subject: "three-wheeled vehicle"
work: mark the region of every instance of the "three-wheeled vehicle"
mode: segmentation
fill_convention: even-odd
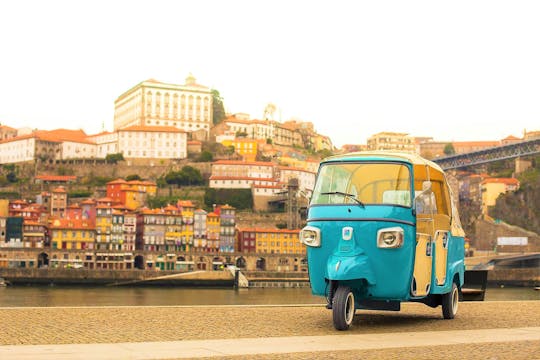
[[[401,302],[405,301],[420,302],[433,307],[442,306],[442,314],[445,319],[452,319],[457,314],[460,291],[464,281],[464,235],[457,210],[452,201],[452,194],[442,169],[436,164],[413,154],[377,151],[353,153],[326,158],[320,165],[308,212],[307,225],[301,230],[300,237],[306,248],[310,283],[313,295],[326,296],[328,309],[332,310],[334,327],[339,330],[347,330],[351,325],[356,309],[390,310],[399,311]]]

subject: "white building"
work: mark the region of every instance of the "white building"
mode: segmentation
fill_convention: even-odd
[[[210,178],[210,188],[245,189],[254,188],[256,192],[263,192],[268,195],[273,194],[280,189],[285,189],[290,178],[298,178],[300,189],[309,193],[313,190],[315,181],[315,173],[307,170],[292,167],[278,166],[271,162],[248,162],[238,161],[223,160],[212,163],[212,174]]]
[[[416,150],[415,139],[406,133],[385,132],[381,132],[371,136],[367,142],[367,146],[368,150],[382,150],[401,151],[414,153]]]
[[[280,182],[287,184],[291,178],[297,178],[300,190],[307,191],[305,192],[310,193],[314,190],[315,180],[316,174],[313,172],[297,168],[280,166]]]
[[[22,136],[0,141],[0,163],[4,164],[21,162],[32,161],[34,160],[36,151],[36,136]]]
[[[132,126],[118,130],[118,151],[123,154],[124,158],[139,158],[182,159],[187,157],[187,136],[186,132],[171,126]]]
[[[96,144],[90,141],[81,140],[77,141],[62,141],[61,146],[61,157],[63,160],[70,159],[81,159],[96,158]]]
[[[212,122],[213,107],[211,90],[207,87],[197,84],[194,77],[189,75],[184,85],[169,84],[151,80],[141,82],[118,97],[115,102],[114,125],[115,131],[133,126],[171,126],[189,132],[205,130],[207,139]]]
[[[105,158],[109,154],[114,154],[119,153],[118,144],[118,132],[104,132],[94,135],[88,137],[89,140],[93,141],[96,145],[96,157],[101,159]]]
[[[212,166],[212,176],[225,177],[255,178],[270,179],[275,179],[275,164],[271,162],[263,162],[259,161],[249,162],[229,160],[221,160],[213,163]]]
[[[274,123],[270,121],[254,120],[246,120],[243,116],[239,118],[235,115],[229,117],[224,121],[225,123],[233,134],[239,133],[245,133],[247,138],[265,140],[269,138],[274,138]]]

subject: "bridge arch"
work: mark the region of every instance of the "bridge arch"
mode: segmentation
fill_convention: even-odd
[[[144,256],[140,255],[136,255],[134,259],[134,267],[137,269],[144,270],[145,268]]]
[[[256,264],[256,269],[259,270],[266,270],[266,259],[261,257],[257,259]]]
[[[240,257],[236,259],[235,265],[236,267],[241,269],[245,269],[247,265],[246,259],[244,257],[240,256]]]
[[[47,253],[43,252],[38,255],[37,266],[38,268],[47,267],[48,267],[49,263],[49,256]]]

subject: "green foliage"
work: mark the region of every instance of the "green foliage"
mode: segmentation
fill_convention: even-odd
[[[201,162],[209,162],[213,161],[213,156],[211,152],[206,150],[204,152],[203,150],[198,158],[198,161]]]
[[[104,186],[109,182],[113,180],[114,180],[114,178],[102,176],[96,176],[92,174],[87,180],[82,183],[85,185],[92,186],[96,186],[100,187]]]
[[[13,171],[11,171],[7,173],[6,178],[10,183],[16,183],[18,180],[18,178],[15,172]]]
[[[497,199],[495,206],[489,209],[489,215],[497,219],[500,219],[510,224],[518,226],[533,232],[540,233],[540,207],[537,205],[540,204],[540,170],[536,168],[532,168],[519,176],[520,184],[519,190],[500,195]]]
[[[204,183],[202,176],[199,170],[191,166],[186,165],[179,171],[171,171],[164,176],[164,179],[167,184],[180,186],[181,185],[200,185]]]
[[[199,170],[191,166],[185,166],[181,169],[181,173],[183,173],[185,178],[186,183],[182,184],[185,185],[200,185],[204,183],[204,181],[201,174]]]
[[[20,193],[16,192],[8,191],[0,191],[0,198],[7,199],[20,199],[21,197]]]
[[[5,175],[0,175],[0,186],[4,186],[8,184],[10,182],[7,179]]]
[[[275,224],[276,228],[281,229],[285,229],[287,228],[287,224],[285,223],[279,223]]]
[[[514,159],[510,159],[506,160],[502,160],[494,162],[487,163],[487,170],[489,174],[493,177],[511,177],[515,167],[515,163]]]
[[[115,154],[108,154],[105,159],[106,161],[106,162],[115,164],[119,161],[123,161],[124,159],[123,154],[121,153],[117,153]]]
[[[248,132],[240,131],[241,130],[237,131],[235,135],[236,135],[237,139],[239,137],[247,137],[248,134],[246,133]]]
[[[218,90],[212,88],[211,92],[213,99],[213,124],[215,125],[221,123],[222,121],[226,116],[225,110],[224,108],[223,99],[220,94]]]
[[[132,181],[137,180],[139,181],[143,179],[137,174],[132,174],[127,176],[126,177],[125,181]]]
[[[446,144],[443,150],[444,154],[447,155],[451,155],[455,154],[455,149],[452,143],[447,143],[449,144]]]
[[[63,166],[59,166],[57,169],[57,174],[62,176],[67,175],[74,175],[75,172],[74,171],[72,168],[67,168]]]
[[[322,158],[330,157],[331,156],[335,154],[330,150],[326,149],[322,149],[324,150],[319,150],[317,153],[318,156]]]
[[[88,190],[75,190],[68,192],[68,198],[90,198],[93,192]]]
[[[250,189],[219,189],[207,188],[205,193],[204,200],[205,205],[208,210],[212,209],[213,204],[228,204],[240,210],[245,209],[251,209],[253,205],[253,199],[252,194]]]
[[[161,176],[156,180],[156,184],[158,188],[162,188],[166,186],[167,184],[166,179],[165,181],[165,176]]]
[[[156,208],[160,208],[165,207],[169,204],[176,204],[179,198],[178,196],[157,196],[153,197],[149,196],[146,201],[149,208],[153,209]]]
[[[267,138],[266,140],[266,144],[272,144],[273,142],[273,140],[271,138]]]

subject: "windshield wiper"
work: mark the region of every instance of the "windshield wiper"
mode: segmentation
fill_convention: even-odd
[[[332,192],[324,192],[320,194],[323,195],[341,195],[348,198],[352,199],[364,208],[365,208],[365,206],[355,195],[343,192],[338,191],[334,191]]]

